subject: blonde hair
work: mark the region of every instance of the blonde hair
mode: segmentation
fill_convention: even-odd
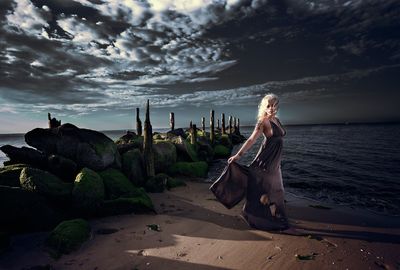
[[[258,106],[258,110],[257,119],[258,121],[262,119],[267,113],[267,106],[270,100],[271,101],[276,101],[278,105],[279,101],[278,96],[272,93],[269,93],[265,95],[261,101]],[[274,114],[276,114],[277,111],[276,110]]]

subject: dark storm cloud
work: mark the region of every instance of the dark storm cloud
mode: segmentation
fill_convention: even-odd
[[[160,107],[177,106],[189,101],[199,104],[212,104],[222,105],[234,99],[243,104],[252,104],[267,90],[277,91],[288,101],[308,96],[329,97],[333,80],[338,88],[353,80],[358,71],[364,80],[371,70],[390,68],[399,63],[400,53],[399,33],[400,15],[400,4],[396,1],[326,1],[264,0],[212,1],[131,1],[127,2],[78,0],[72,1],[19,0],[14,2],[5,0],[0,3],[0,88],[1,92],[0,101],[15,102],[15,107],[21,109],[25,103],[36,104],[35,110],[53,109],[84,113],[90,111],[111,109],[116,106],[126,108],[143,103],[149,98]],[[385,82],[388,87],[396,83],[392,77]],[[352,74],[350,79],[340,74]],[[333,79],[342,80],[343,84]]]

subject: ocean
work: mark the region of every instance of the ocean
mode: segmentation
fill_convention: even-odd
[[[346,124],[286,126],[287,133],[284,139],[282,162],[282,174],[285,190],[296,195],[328,203],[366,209],[379,214],[395,216],[400,216],[400,123],[391,123],[389,124]],[[18,147],[26,146],[23,134],[2,134],[0,138],[0,145],[10,144]],[[239,161],[239,163],[249,165],[254,158],[261,144],[263,135],[257,141]],[[207,182],[212,182],[221,172],[227,160],[219,160],[212,165]],[[118,131],[103,131],[107,136],[114,140],[125,134],[124,130]],[[247,137],[251,134],[253,127],[241,127],[241,133]],[[0,167],[7,158],[0,150]],[[241,145],[236,145],[233,150],[233,154],[239,149]],[[163,132],[167,129],[154,129],[153,131]]]

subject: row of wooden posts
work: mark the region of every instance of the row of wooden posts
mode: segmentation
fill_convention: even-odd
[[[147,100],[144,127],[142,127],[142,123],[139,116],[139,108],[136,108],[136,126],[137,134],[144,137],[143,146],[144,163],[146,170],[148,176],[155,176],[154,157],[154,153],[152,149],[153,140],[153,136],[152,127],[150,120],[149,104],[149,100]],[[229,116],[228,124],[230,124],[226,128],[225,122],[225,115],[224,113],[221,114],[221,129],[220,126],[220,120],[217,118],[217,130],[220,130],[222,134],[231,134],[239,131],[240,119],[235,117]],[[215,142],[214,114],[214,110],[210,110],[210,138],[211,144]],[[197,138],[197,131],[196,124],[190,121],[191,144],[196,144]],[[61,125],[61,121],[56,120],[55,118],[51,118],[50,112],[48,114],[48,118],[49,128],[55,128]],[[175,129],[175,119],[174,114],[172,111],[170,114],[170,127],[172,131]],[[205,117],[202,117],[202,130],[205,135]],[[229,132],[225,129],[228,128]]]
[[[146,171],[148,176],[155,176],[154,158],[154,154],[152,148],[153,139],[152,126],[150,121],[149,104],[149,100],[147,100],[145,118],[143,130],[144,143],[143,144],[144,160]],[[229,116],[229,122],[228,129],[230,135],[235,132],[239,132],[240,123],[240,119],[235,117]],[[215,140],[214,117],[214,110],[210,110],[210,140],[213,144]],[[197,138],[197,131],[196,124],[190,121],[191,144],[196,144]],[[142,123],[139,116],[139,108],[136,108],[136,127],[137,133],[140,137],[142,134]],[[221,130],[221,134],[227,134],[225,123],[225,114],[223,113],[221,114],[222,124],[220,129],[220,120],[217,118],[217,130]],[[174,114],[172,111],[170,114],[170,127],[172,131],[175,129],[175,119]],[[205,117],[202,117],[202,130],[205,135]]]

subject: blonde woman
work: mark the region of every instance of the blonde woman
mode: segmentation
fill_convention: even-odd
[[[214,193],[219,201],[229,208],[232,207],[239,202],[241,198],[246,197],[246,201],[242,210],[242,216],[251,227],[262,230],[280,230],[288,233],[299,234],[294,228],[289,228],[289,223],[286,215],[284,201],[284,189],[282,181],[281,164],[281,160],[283,144],[283,138],[286,134],[286,131],[276,115],[278,110],[279,100],[277,96],[272,93],[268,93],[261,101],[258,107],[257,123],[251,135],[245,142],[237,153],[228,159],[228,164],[219,178],[210,188]],[[260,148],[256,156],[249,166],[242,165],[236,162],[255,142],[260,135],[264,135],[264,139]]]

